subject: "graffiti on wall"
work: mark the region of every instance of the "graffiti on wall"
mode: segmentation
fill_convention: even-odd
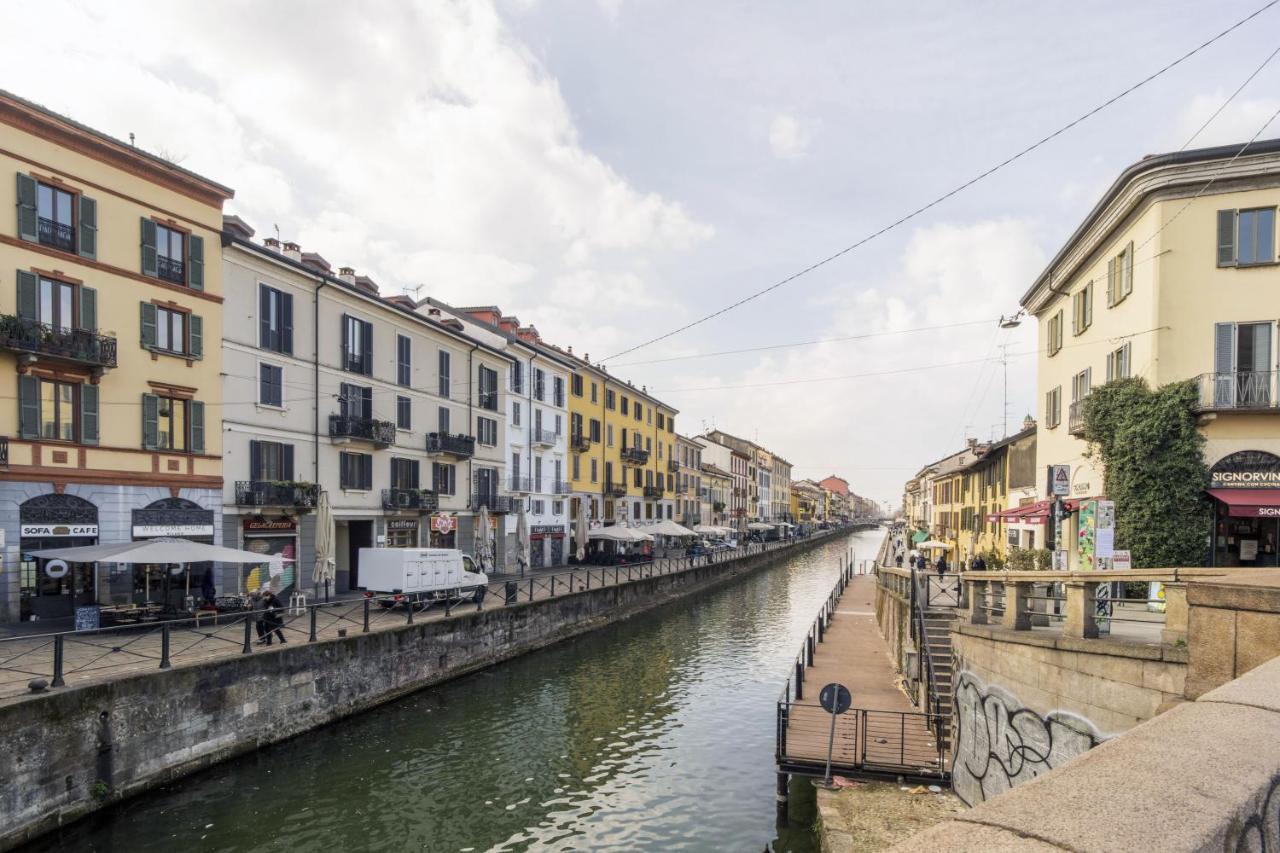
[[[955,708],[956,744],[953,762],[953,789],[967,805],[975,805],[1046,772],[1091,749],[1106,739],[1087,719],[1068,712],[1054,711],[1045,716],[1023,706],[1015,696],[997,686],[985,684],[971,672],[961,670],[955,684]]]
[[[1257,809],[1239,818],[1228,832],[1224,845],[1224,853],[1252,853],[1252,851],[1265,851],[1280,850],[1280,772],[1272,777],[1267,788],[1257,800]]]

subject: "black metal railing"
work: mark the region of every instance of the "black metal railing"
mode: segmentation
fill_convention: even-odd
[[[1068,432],[1073,435],[1083,435],[1085,426],[1084,419],[1084,408],[1085,400],[1081,399],[1071,403],[1068,410]]]
[[[627,496],[627,487],[625,482],[618,482],[608,481],[604,487],[604,494],[608,497],[620,498]]]
[[[185,264],[183,260],[161,256],[157,257],[157,277],[172,283],[181,284],[186,284],[185,269]]]
[[[382,489],[382,504],[384,509],[391,510],[401,510],[434,511],[438,509],[438,497],[435,492],[427,489],[405,488],[393,488]]]
[[[38,220],[38,242],[43,245],[49,246],[70,252],[75,250],[75,230],[71,225],[61,223],[40,216]]]
[[[551,482],[551,493],[558,495],[568,495],[571,491],[571,486],[568,481],[560,480],[556,480]]]
[[[1201,411],[1243,410],[1254,411],[1265,410],[1280,411],[1280,399],[1277,395],[1277,371],[1237,371],[1237,372],[1201,374],[1197,379],[1199,392],[1198,406]]]
[[[8,437],[0,436],[0,466],[9,466],[9,441]]]
[[[251,480],[235,482],[235,502],[237,506],[252,507],[285,507],[297,509],[311,509],[317,505],[319,489],[317,484],[308,482]]]
[[[531,439],[532,443],[540,445],[551,446],[556,443],[558,436],[554,431],[535,427],[531,429]]]
[[[430,454],[447,454],[460,457],[469,457],[475,454],[475,437],[467,435],[432,432],[426,435],[426,452]]]
[[[329,435],[334,438],[358,439],[367,440],[379,445],[390,445],[395,443],[396,427],[393,422],[331,413],[329,420]]]
[[[517,493],[527,493],[533,491],[533,478],[528,476],[511,476],[508,481],[508,490]]]
[[[0,315],[0,347],[11,351],[32,353],[65,361],[105,368],[113,368],[117,366],[118,347],[116,338],[88,330],[59,328],[45,323],[12,315]]]
[[[623,462],[639,465],[643,465],[647,463],[649,458],[649,451],[634,447],[628,447],[621,450],[621,457]]]
[[[515,510],[515,502],[512,497],[497,494],[493,492],[481,491],[471,493],[470,508],[474,511],[485,509],[493,513],[508,513]]]
[[[570,445],[573,450],[579,452],[586,452],[590,450],[591,442],[587,436],[580,434],[575,434],[571,436]]]
[[[662,498],[664,491],[660,486],[645,486],[643,489],[643,494],[645,498],[656,499]]]
[[[674,473],[678,472],[680,466],[676,459],[669,459],[667,467],[668,471]]]

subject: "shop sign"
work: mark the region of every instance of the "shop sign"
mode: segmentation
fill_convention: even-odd
[[[175,537],[201,537],[214,535],[214,526],[210,524],[136,525],[132,527],[133,538]]]
[[[530,529],[531,535],[563,535],[565,529],[560,525],[533,525]]]
[[[431,521],[431,526],[433,530],[442,535],[446,535],[456,530],[457,524],[457,520],[455,516],[446,514],[437,514],[432,516]]]
[[[1247,450],[1230,454],[1213,465],[1211,469],[1211,487],[1228,489],[1233,488],[1280,488],[1280,456],[1263,451]]]
[[[69,567],[65,560],[57,559],[52,559],[46,563],[44,569],[47,576],[52,579],[60,579],[68,574]]]
[[[387,529],[391,531],[409,531],[416,530],[419,522],[415,519],[387,519]]]
[[[95,524],[25,524],[20,526],[20,536],[25,537],[97,537],[99,533],[99,526]]]
[[[295,532],[297,525],[293,518],[269,519],[262,519],[246,518],[243,522],[243,531],[259,533],[268,532]]]

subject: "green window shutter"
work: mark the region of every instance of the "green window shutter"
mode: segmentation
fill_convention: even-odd
[[[159,399],[156,395],[144,393],[142,397],[142,444],[144,449],[156,449],[158,442],[158,419]]]
[[[1127,296],[1132,292],[1133,284],[1132,280],[1134,264],[1134,244],[1131,240],[1127,245],[1123,257],[1122,296]]]
[[[96,331],[98,327],[97,318],[97,299],[96,289],[82,286],[79,289],[79,328],[88,331]]]
[[[80,407],[81,422],[80,427],[80,438],[82,443],[96,445],[99,441],[99,387],[85,382],[80,387],[81,394]]]
[[[40,416],[39,409],[40,387],[40,380],[34,376],[26,375],[19,375],[19,411],[20,415],[19,436],[25,439],[39,439],[39,428]]]
[[[195,358],[202,358],[203,354],[203,324],[202,317],[193,314],[189,316],[189,339],[188,354]]]
[[[192,400],[189,404],[190,440],[190,449],[192,453],[201,454],[205,453],[205,437],[204,402]]]
[[[154,348],[157,343],[157,310],[154,304],[144,302],[140,303],[141,321],[141,332],[140,336],[141,344],[144,348]]]
[[[18,235],[21,239],[31,241],[38,241],[37,184],[36,180],[28,175],[18,173],[17,177]]]
[[[17,313],[19,318],[33,321],[38,320],[38,312],[39,292],[38,277],[33,273],[26,271],[19,270],[16,275],[17,281]]]
[[[1217,214],[1217,263],[1218,267],[1235,265],[1236,256],[1236,210],[1219,210]]]
[[[140,221],[141,235],[141,270],[143,275],[156,276],[158,263],[157,256],[157,235],[156,224],[144,216]]]
[[[192,233],[188,238],[188,257],[187,261],[188,283],[192,289],[204,290],[204,263],[203,238]]]
[[[78,248],[80,256],[91,259],[96,258],[97,218],[96,213],[96,200],[81,195],[78,202]]]

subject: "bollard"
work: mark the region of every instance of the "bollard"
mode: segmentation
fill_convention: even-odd
[[[551,574],[550,581],[550,588],[549,597],[555,597],[555,586],[556,576]]]
[[[313,606],[310,608],[310,621],[309,642],[317,642],[317,606]]]
[[[166,622],[162,624],[162,639],[161,660],[159,666],[160,669],[167,669],[171,667],[170,656],[170,624]]]
[[[788,820],[788,774],[780,772],[778,772],[776,786],[776,821],[778,825],[783,826],[787,824]]]
[[[814,636],[812,628],[806,639],[807,664],[808,668],[813,666],[814,650]]]
[[[795,691],[795,700],[800,701],[803,697],[803,691],[802,687],[804,667],[802,661],[798,660],[795,665],[796,670]]]
[[[590,591],[591,587],[591,573],[589,568],[586,574],[586,590]]]
[[[451,616],[452,605],[452,601],[446,594],[445,601],[445,616],[447,617]]]
[[[370,599],[364,597],[363,602],[363,627],[362,632],[366,633],[370,631],[369,618],[370,620]]]
[[[251,642],[251,619],[247,614],[244,621],[244,634],[242,654],[246,655],[252,653]]]
[[[487,593],[487,586],[483,586],[476,589],[476,611],[478,612],[482,611],[483,605],[483,601]]]
[[[66,686],[63,675],[64,663],[64,636],[61,634],[55,635],[54,650],[54,668],[51,686],[56,687]]]
[[[531,602],[534,598],[534,580],[531,578],[529,581],[529,596],[528,600]]]
[[[817,642],[824,642],[824,619],[820,618],[817,625]]]
[[[407,615],[406,624],[412,625],[413,623],[414,602],[411,598],[406,600],[406,606]]]

